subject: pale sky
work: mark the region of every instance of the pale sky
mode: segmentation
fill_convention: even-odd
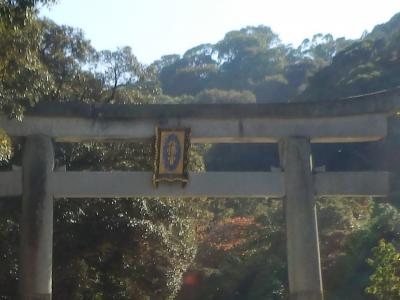
[[[400,0],[274,0],[117,0],[61,0],[48,11],[42,10],[42,14],[59,23],[81,28],[97,50],[109,49],[114,51],[117,47],[131,46],[135,54],[142,63],[150,63],[163,55],[176,53],[183,54],[186,50],[203,43],[215,43],[223,38],[228,31],[239,29],[249,25],[266,25],[271,27],[284,43],[290,43],[296,46],[305,38],[317,33],[331,33],[334,37],[359,38],[365,30],[370,31],[376,25],[388,21],[395,13],[400,12]]]

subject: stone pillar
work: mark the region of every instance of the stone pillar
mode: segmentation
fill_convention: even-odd
[[[290,300],[323,300],[323,294],[321,273],[317,221],[314,194],[313,179],[311,167],[311,147],[308,138],[295,137],[285,139],[280,141],[279,148],[281,164],[284,170],[286,196],[284,204],[285,208],[287,237],[287,256],[290,297]]]
[[[50,300],[52,297],[52,270],[53,214],[53,195],[51,187],[51,174],[54,168],[54,154],[52,140],[48,137],[40,135],[36,135],[27,137],[24,146],[22,163],[23,169],[22,181],[23,191],[22,207],[20,255],[20,279],[19,294],[21,299],[26,300]]]

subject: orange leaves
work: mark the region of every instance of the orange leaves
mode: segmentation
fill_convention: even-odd
[[[215,249],[224,251],[228,251],[243,245],[249,241],[255,238],[254,233],[252,233],[252,228],[257,225],[254,217],[230,217],[232,218],[227,218],[217,224],[209,233],[205,240],[206,243],[211,247]]]

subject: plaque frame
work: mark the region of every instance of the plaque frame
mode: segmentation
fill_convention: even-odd
[[[167,183],[171,184],[173,183],[180,182],[183,188],[189,181],[188,165],[189,161],[189,156],[191,129],[189,128],[170,128],[156,127],[155,131],[154,152],[154,162],[153,185],[158,188],[159,183]],[[174,172],[163,172],[161,164],[163,163],[161,160],[163,148],[162,150],[162,134],[175,133],[173,132],[183,134],[183,145],[179,145],[181,146],[183,151],[180,157],[182,161],[182,172],[178,173]]]

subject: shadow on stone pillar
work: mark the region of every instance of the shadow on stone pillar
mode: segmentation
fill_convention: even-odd
[[[281,164],[284,170],[285,185],[286,195],[284,201],[286,221],[287,241],[287,258],[290,296],[290,300],[323,300],[323,294],[320,261],[320,256],[314,190],[314,186],[311,165],[311,149],[309,140],[306,138],[296,137],[283,139],[279,144],[279,148]]]
[[[25,142],[23,151],[22,182],[23,190],[20,249],[20,273],[19,294],[20,300],[50,300],[52,297],[52,265],[53,231],[53,195],[51,187],[51,177],[54,167],[54,153],[52,141],[48,136],[36,135],[27,137]]]

